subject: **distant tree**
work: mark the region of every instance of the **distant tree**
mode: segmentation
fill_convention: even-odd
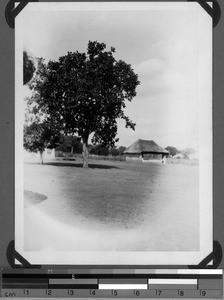
[[[60,57],[58,61],[51,61],[46,65],[43,59],[39,59],[36,75],[29,85],[33,92],[33,96],[41,109],[45,111],[48,121],[56,125],[67,134],[77,134],[82,139],[83,145],[83,167],[88,167],[88,142],[90,134],[93,134],[91,142],[95,144],[101,144],[108,147],[113,147],[118,140],[116,137],[117,131],[117,119],[120,118],[125,120],[127,128],[135,129],[135,125],[124,113],[125,101],[131,101],[136,95],[136,88],[139,84],[138,77],[130,65],[123,61],[114,59],[115,48],[111,47],[110,51],[106,51],[106,45],[103,43],[89,41],[87,49],[87,53],[71,52],[64,56]]]
[[[61,142],[57,148],[58,149],[65,152],[70,152],[71,154],[76,153],[82,153],[82,144],[77,136],[63,136],[62,134]]]
[[[122,146],[121,145],[118,149],[120,155],[123,154],[123,153],[126,148],[127,147]]]
[[[23,145],[26,150],[30,152],[39,152],[40,154],[41,163],[43,164],[43,153],[45,148],[55,148],[62,140],[62,135],[58,132],[57,128],[47,121],[45,115],[39,111],[33,102],[31,98],[27,97],[25,100],[28,104],[26,109],[25,118],[24,130],[23,139]]]
[[[109,150],[109,154],[113,156],[118,156],[120,154],[118,148],[114,147]]]
[[[165,149],[168,151],[170,156],[174,156],[178,154],[178,151],[176,147],[171,146],[167,146]]]
[[[100,144],[93,146],[91,150],[90,151],[91,154],[106,156],[107,156],[109,155],[109,151],[108,147],[106,147]]]
[[[25,149],[30,152],[39,152],[40,154],[41,164],[43,164],[43,153],[45,148],[54,148],[59,144],[60,140],[60,136],[55,135],[55,132],[53,132],[51,127],[48,123],[44,121],[45,122],[39,123],[35,122],[29,125],[25,125],[24,128],[24,142],[23,144]]]
[[[196,151],[194,149],[190,148],[186,148],[182,150],[181,151],[182,154],[185,159],[189,159],[190,157],[190,155],[194,154]]]
[[[23,85],[27,84],[32,78],[35,71],[35,69],[34,62],[32,57],[28,55],[26,51],[23,51]]]
[[[121,147],[116,148],[118,147],[114,147],[109,150],[109,154],[114,155],[112,156],[117,156],[121,155],[126,148],[123,146],[119,146]]]

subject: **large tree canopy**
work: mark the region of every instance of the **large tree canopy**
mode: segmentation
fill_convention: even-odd
[[[38,69],[36,75],[29,85],[34,92],[33,99],[37,102],[40,109],[47,115],[47,119],[67,134],[72,134],[76,133],[81,137],[83,142],[84,166],[88,166],[87,158],[88,154],[87,146],[90,134],[92,134],[92,143],[99,143],[111,147],[119,140],[116,139],[117,129],[117,118],[125,119],[126,127],[134,130],[135,124],[124,114],[125,100],[131,101],[136,94],[136,88],[139,84],[138,77],[130,65],[121,60],[117,61],[114,57],[115,50],[113,47],[107,52],[105,43],[93,42],[89,41],[87,51],[87,53],[71,52],[64,56],[60,57],[58,61],[50,61],[45,65],[43,59],[40,59]]]

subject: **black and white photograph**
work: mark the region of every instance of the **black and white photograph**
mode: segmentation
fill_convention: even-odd
[[[27,5],[16,19],[15,34],[15,231],[15,249],[31,263],[40,264],[114,265],[193,264],[198,263],[212,251],[212,29],[212,20],[197,2],[116,2],[34,3]]]

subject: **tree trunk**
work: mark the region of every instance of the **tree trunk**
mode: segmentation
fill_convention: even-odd
[[[40,159],[42,166],[44,164],[43,159],[43,151],[40,151]]]
[[[88,147],[87,142],[84,141],[83,144],[83,153],[82,151],[83,157],[83,168],[88,168],[88,153],[89,155],[88,151]]]
[[[73,146],[71,146],[71,153],[73,156]]]

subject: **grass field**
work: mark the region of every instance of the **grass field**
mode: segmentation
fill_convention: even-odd
[[[24,198],[25,246],[26,250],[54,249],[59,250],[97,250],[108,251],[115,250],[124,251],[128,250],[139,251],[195,251],[199,249],[199,189],[198,166],[148,163],[90,160],[90,169],[82,169],[82,161],[66,161],[61,160],[48,161],[43,166],[37,163],[28,163],[24,165],[24,189],[26,190]]]

